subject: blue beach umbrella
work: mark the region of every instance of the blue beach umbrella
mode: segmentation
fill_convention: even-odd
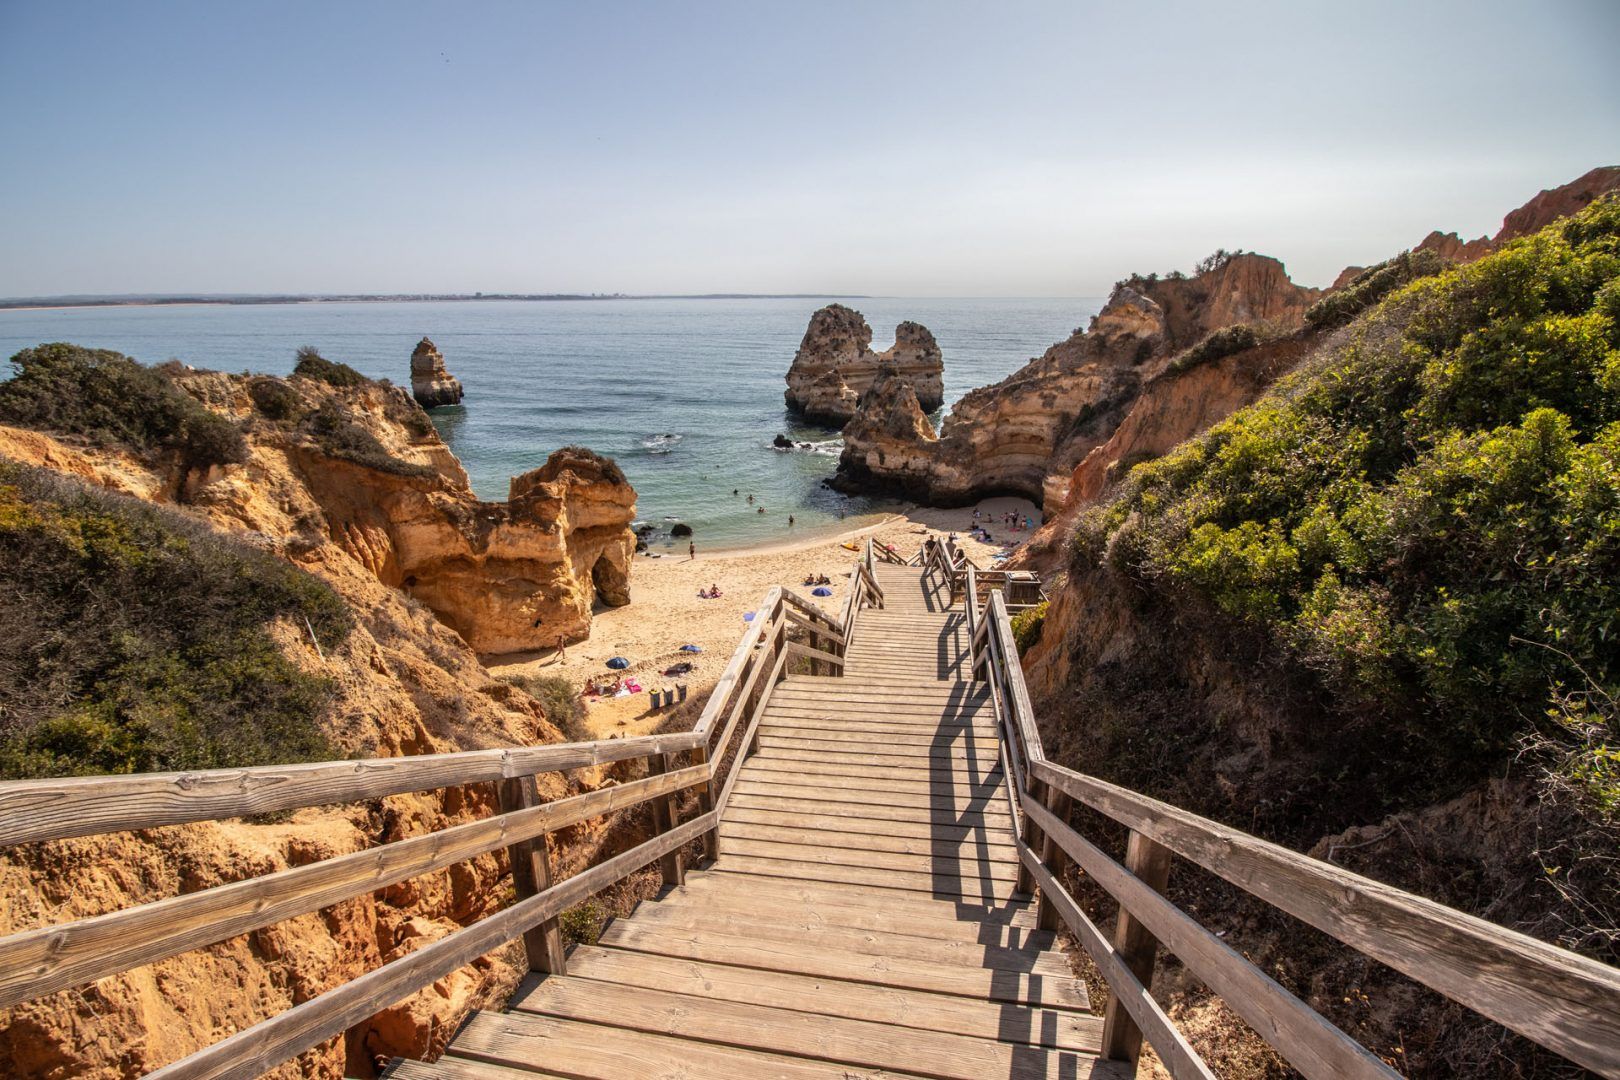
[[[743,620],[749,622],[753,621],[756,613],[752,612],[748,612],[742,616]]]
[[[619,670],[626,669],[630,666],[627,658],[620,656],[611,658],[606,662],[606,666],[611,669]]]
[[[826,597],[832,595],[832,589],[825,587],[818,587],[813,590],[813,595],[819,597]]]
[[[702,652],[702,648],[694,644],[686,644],[680,647],[680,651],[690,653],[698,653]]]

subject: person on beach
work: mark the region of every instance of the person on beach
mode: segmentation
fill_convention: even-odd
[[[764,506],[757,507],[757,514],[763,514],[766,512]]]
[[[755,500],[753,495],[751,494],[746,497],[747,504],[753,504]]]
[[[566,640],[565,635],[559,634],[557,641],[557,646],[558,660],[565,663],[567,659],[566,650]]]
[[[795,521],[794,517],[791,513],[787,520],[787,524],[791,527],[793,526]]]
[[[695,560],[695,541],[689,541],[689,561]]]
[[[740,494],[740,489],[734,489],[733,491],[733,495],[734,497]]]

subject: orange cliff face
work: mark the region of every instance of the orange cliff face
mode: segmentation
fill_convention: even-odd
[[[490,678],[471,646],[529,647],[588,632],[591,598],[626,602],[634,493],[612,462],[580,449],[559,450],[543,467],[514,480],[510,501],[490,504],[472,497],[461,467],[404,391],[376,383],[341,389],[303,378],[276,380],[170,369],[175,382],[205,405],[244,424],[250,454],[243,464],[190,472],[168,457],[143,457],[45,433],[0,426],[0,456],[150,501],[176,505],[277,554],[330,584],[350,609],[356,625],[343,644],[312,642],[305,626],[274,626],[275,641],[299,668],[330,680],[335,693],[319,720],[340,757],[385,757],[561,741],[564,737],[526,693]],[[501,908],[508,890],[506,855],[498,851],[263,930],[0,1011],[0,1076],[120,1078],[148,1072],[405,954]],[[279,822],[223,821],[26,845],[0,851],[0,935],[89,917],[438,830],[493,813],[491,791],[478,785],[396,796],[353,807],[309,808]],[[526,969],[516,944],[478,961],[271,1074],[277,1078],[367,1076],[390,1056],[436,1053],[468,1011],[500,1001]],[[552,847],[561,873],[576,872],[608,841],[602,824],[567,829]],[[611,769],[538,778],[547,800],[609,782]],[[273,419],[258,400],[277,402]]]
[[[908,321],[897,325],[894,346],[880,354],[870,348],[873,333],[861,313],[840,304],[831,304],[814,313],[787,375],[786,406],[813,423],[842,428],[855,414],[860,396],[872,387],[881,368],[909,384],[925,413],[934,411],[943,404],[943,359],[933,335],[923,325]]]
[[[992,494],[1017,493],[1043,503],[1049,513],[1063,506],[1072,469],[1107,438],[1146,384],[1162,372],[1169,359],[1215,330],[1235,323],[1256,324],[1280,334],[1298,327],[1318,291],[1293,284],[1279,261],[1255,254],[1237,254],[1196,277],[1132,278],[1121,283],[1086,331],[1079,331],[997,384],[972,391],[956,402],[937,435],[906,412],[910,405],[879,381],[847,429],[835,485],[844,490],[890,490],[933,505],[961,505]]]

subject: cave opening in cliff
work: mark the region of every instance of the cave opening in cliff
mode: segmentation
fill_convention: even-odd
[[[598,608],[605,607],[621,607],[629,602],[627,569],[614,561],[610,554],[604,553],[594,563],[591,570],[591,578],[594,590],[594,606]]]

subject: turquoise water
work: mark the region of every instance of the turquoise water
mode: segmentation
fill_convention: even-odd
[[[202,368],[287,374],[298,346],[308,344],[368,375],[409,386],[409,355],[421,336],[432,337],[467,392],[463,406],[433,411],[434,424],[467,468],[478,496],[503,500],[509,477],[540,465],[557,446],[580,443],[617,459],[637,490],[641,519],[666,526],[676,520],[691,524],[701,547],[734,547],[836,528],[840,516],[885,510],[885,502],[842,496],[820,486],[836,465],[836,434],[794,423],[783,410],[784,376],[811,314],[825,299],[721,299],[498,302],[369,302],[244,306],[135,307],[0,311],[0,357],[41,342],[62,341],[118,350],[150,364],[173,358]],[[845,300],[868,317],[877,350],[888,346],[897,322],[911,318],[932,329],[945,355],[946,402],[979,385],[996,381],[1088,321],[1101,299],[874,299]],[[819,444],[816,451],[777,452],[770,441],[778,433]],[[749,493],[768,511],[761,516],[742,498]]]

